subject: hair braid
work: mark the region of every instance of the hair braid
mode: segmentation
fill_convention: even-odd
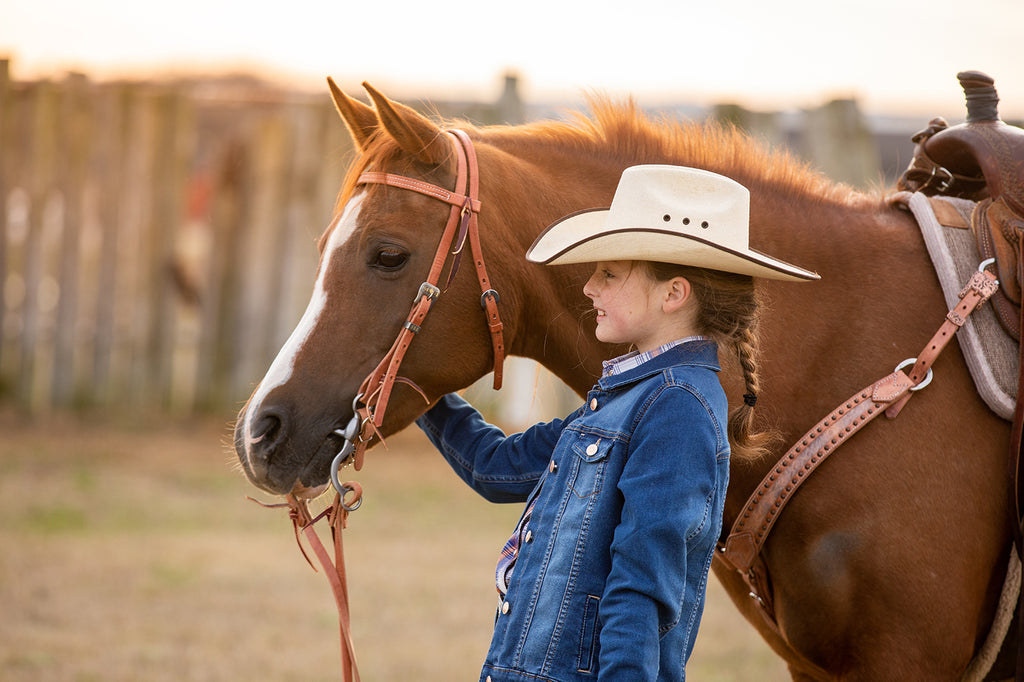
[[[744,400],[730,412],[727,429],[733,455],[739,458],[750,459],[758,457],[766,452],[775,434],[769,431],[755,432],[754,427],[754,410],[760,387],[758,369],[759,341],[756,331],[759,308],[753,278],[744,275],[679,265],[644,261],[650,275],[661,282],[681,275],[689,281],[699,308],[696,323],[700,333],[708,335],[722,347],[733,348],[743,375],[745,391]]]
[[[743,373],[745,389],[744,402],[730,413],[728,428],[729,437],[738,455],[749,458],[762,454],[774,436],[767,432],[753,432],[753,425],[755,404],[760,391],[760,383],[758,375],[758,364],[759,347],[758,338],[752,327],[746,327],[740,330],[734,343],[737,358]]]

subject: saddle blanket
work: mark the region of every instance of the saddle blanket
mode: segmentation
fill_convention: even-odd
[[[947,305],[952,309],[958,302],[958,294],[981,261],[973,232],[968,228],[975,203],[968,200],[949,197],[928,197],[920,193],[898,192],[889,197],[890,203],[908,208],[916,218],[942,288]],[[1001,327],[992,306],[988,304],[978,308],[957,333],[959,344],[978,392],[987,405],[1001,418],[1011,422],[1015,407],[1020,361],[1017,343]],[[933,202],[942,202],[955,211],[960,221],[937,217]],[[950,216],[950,211],[940,210],[944,216]]]

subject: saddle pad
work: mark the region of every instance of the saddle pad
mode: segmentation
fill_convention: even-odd
[[[981,262],[973,232],[968,228],[975,203],[967,200],[949,197],[928,197],[920,193],[899,192],[889,197],[890,203],[907,207],[916,218],[941,285],[947,305],[951,309],[957,304],[959,292]],[[979,307],[957,333],[959,344],[979,394],[988,406],[1001,418],[1012,422],[1015,406],[1020,363],[1017,344],[1001,327],[990,304]],[[932,202],[936,202],[944,217],[940,222]],[[959,223],[956,227],[944,227]]]

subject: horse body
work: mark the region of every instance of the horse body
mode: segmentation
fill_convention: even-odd
[[[699,166],[732,177],[751,189],[751,245],[820,272],[821,282],[802,284],[760,282],[768,307],[762,321],[760,420],[779,433],[780,452],[836,405],[919,352],[947,311],[920,237],[908,214],[815,176],[790,160],[766,153],[739,136],[710,127],[656,126],[630,108],[596,107],[594,122],[470,130],[480,165],[480,233],[492,280],[498,290],[507,349],[542,363],[582,395],[595,383],[601,360],[622,352],[595,341],[591,325],[580,323],[592,307],[581,291],[589,268],[527,265],[522,255],[540,229],[569,212],[609,204],[622,169],[642,162]],[[714,570],[741,611],[788,663],[795,679],[958,680],[991,623],[1010,540],[1005,458],[1010,430],[978,399],[961,356],[951,348],[934,365],[936,380],[911,401],[898,419],[870,424],[812,476],[781,516],[763,553],[771,581],[778,632],[766,624],[739,575],[717,561]],[[342,192],[338,221],[325,235],[314,301],[297,331],[239,417],[235,446],[250,480],[273,493],[321,491],[339,441],[332,431],[349,419],[358,386],[393,340],[432,256],[447,208],[427,197],[385,186],[356,186],[357,173],[370,166],[450,187],[454,176],[438,126],[371,89],[375,110],[350,99],[332,87],[338,108],[362,152]],[[488,373],[493,361],[475,282],[469,274],[456,276],[419,334],[402,369],[433,400]],[[729,528],[750,493],[775,461],[733,461],[724,524]],[[383,435],[402,429],[428,406],[415,391],[399,386],[386,416]],[[742,398],[738,372],[727,364],[722,378],[732,404]]]
[[[979,401],[959,352],[950,348],[935,365],[936,381],[913,399],[899,418],[877,422],[853,438],[807,481],[782,515],[764,551],[775,599],[776,618],[788,644],[765,627],[741,580],[723,564],[714,566],[738,606],[785,658],[800,670],[794,651],[839,679],[958,679],[992,619],[992,597],[1001,581],[1009,539],[1005,466],[1009,429]],[[858,389],[869,385],[918,352],[942,320],[946,309],[917,229],[906,214],[858,198],[825,210],[809,210],[805,199],[801,213],[815,217],[801,226],[805,241],[771,245],[769,252],[790,254],[797,263],[810,262],[823,278],[809,287],[766,283],[771,301],[762,327],[764,420],[778,429],[787,448],[813,424]],[[725,518],[730,525],[775,459],[752,466],[734,462]]]

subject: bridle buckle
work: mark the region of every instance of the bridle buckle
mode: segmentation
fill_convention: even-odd
[[[418,291],[413,301],[414,304],[419,302],[424,296],[428,297],[431,301],[437,300],[441,293],[441,290],[436,286],[425,280],[420,286]]]

